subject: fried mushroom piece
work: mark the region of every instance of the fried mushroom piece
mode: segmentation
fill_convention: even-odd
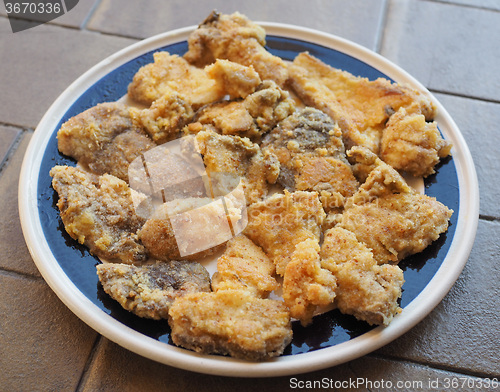
[[[226,198],[227,211],[221,202],[215,202],[210,198],[186,198],[165,203],[156,209],[138,233],[140,239],[152,257],[161,260],[176,260],[180,259],[195,260],[214,254],[233,236],[228,221],[237,222],[241,217],[241,210],[231,204],[231,200]]]
[[[209,77],[215,80],[217,88],[221,97],[228,96],[233,99],[240,98],[244,98],[254,92],[261,83],[260,75],[255,70],[252,65],[248,66],[231,61],[222,59],[216,59],[214,63],[206,66],[205,69]]]
[[[166,94],[176,93],[183,96],[186,101],[196,109],[204,105],[221,100],[227,95],[234,99],[243,98],[254,91],[261,81],[257,72],[251,67],[225,60],[218,61],[205,68],[199,68],[190,64],[182,57],[165,52],[155,52],[154,57],[154,62],[141,67],[128,87],[128,96],[135,101],[148,106]]]
[[[304,327],[311,323],[314,313],[319,306],[325,306],[331,304],[334,300],[337,283],[335,278],[329,270],[322,268],[319,254],[320,248],[317,239],[308,239],[297,244],[286,267],[283,282],[283,300],[290,310],[290,316],[299,320]]]
[[[137,232],[145,221],[136,215],[130,189],[126,183],[116,177],[106,174],[99,176],[95,176],[75,167],[61,166],[55,166],[50,172],[53,187],[60,197],[57,203],[62,221],[68,234],[74,239],[88,247],[92,254],[110,261],[132,264],[145,261],[148,255],[145,248],[138,239]]]
[[[267,158],[262,152],[258,144],[252,142],[247,138],[242,138],[237,136],[221,135],[209,130],[205,130],[196,134],[196,142],[198,143],[199,151],[202,154],[207,173],[211,177],[212,185],[224,194],[230,193],[233,189],[232,181],[228,182],[227,186],[222,183],[220,179],[224,180],[224,174],[234,175],[241,178],[247,204],[250,204],[259,200],[266,196],[268,192],[268,183],[275,181],[275,174],[279,168],[276,167],[277,162]]]
[[[371,249],[378,264],[391,263],[397,263],[407,256],[420,252],[437,239],[447,230],[449,220],[453,212],[434,198],[419,193],[409,187],[399,173],[390,166],[383,162],[367,149],[356,147],[347,153],[369,166],[369,162],[374,162],[374,168],[369,174],[367,179],[347,202],[339,226],[354,233],[359,241],[364,243]]]
[[[378,154],[383,129],[388,118],[402,107],[406,108],[407,112],[423,114],[427,120],[432,120],[435,114],[435,106],[429,99],[417,91],[382,78],[372,81],[365,78],[355,76],[346,71],[339,70],[324,63],[310,54],[304,52],[298,55],[289,68],[290,84],[299,97],[308,105],[316,107],[331,116],[341,127],[345,144],[348,149],[356,145],[363,146]]]
[[[135,120],[137,109],[128,107],[123,104],[114,102],[99,104],[71,118],[63,124],[57,134],[59,150],[64,154],[70,156],[97,174],[108,173],[128,182],[128,165],[136,158],[156,145],[144,132],[140,124]]]
[[[167,52],[156,52],[154,55],[154,62],[141,67],[134,76],[132,81],[128,87],[128,96],[135,101],[148,106],[165,94],[175,92],[179,94],[183,94],[187,100],[192,105],[203,105],[215,101],[219,99],[219,95],[215,88],[215,81],[207,75],[205,70],[192,66],[181,57],[177,55],[172,55]]]
[[[271,130],[281,121],[293,113],[295,109],[295,103],[290,97],[288,92],[279,88],[272,80],[266,80],[251,94],[247,96],[244,100],[236,101],[229,101],[213,104],[199,110],[197,114],[197,123],[213,125],[217,133],[246,137],[258,141],[263,134]],[[198,124],[190,124],[187,130],[191,133],[195,133],[202,129]]]
[[[175,299],[188,293],[201,292],[210,292],[210,276],[204,267],[196,262],[174,261],[139,266],[120,264],[97,264],[97,274],[105,292],[115,300],[125,309],[140,317],[158,320],[168,318],[168,312]]]
[[[399,111],[391,116],[384,131],[382,136],[380,156],[383,160],[398,170],[403,170],[417,177],[427,177],[435,172],[434,167],[441,159],[449,155],[452,145],[441,137],[436,121],[429,123],[425,121],[425,117],[420,114],[408,114],[404,108],[400,108]]]
[[[243,233],[264,250],[268,257],[275,263],[277,273],[283,277],[286,267],[289,262],[297,244],[308,239],[320,240],[321,227],[325,214],[320,201],[316,192],[297,191],[292,193],[285,190],[283,194],[277,193],[262,201],[253,204],[248,207],[248,224]]]
[[[338,209],[343,206],[345,198],[351,196],[357,189],[358,183],[346,158],[341,132],[329,116],[316,109],[308,107],[294,113],[281,122],[269,133],[263,138],[262,147],[264,152],[276,156],[280,163],[279,183],[291,191],[315,191],[320,194],[320,198],[326,211]]]
[[[212,287],[213,291],[226,290],[230,289],[235,290],[245,290],[260,298],[266,298],[270,292],[279,288],[279,284],[274,277],[275,270],[275,266],[272,261],[268,258],[261,248],[254,244],[249,238],[242,234],[240,234],[227,243],[225,251],[217,260],[217,271],[212,277]]]
[[[247,66],[253,66],[262,80],[270,79],[276,82],[280,87],[284,86],[288,76],[286,64],[282,59],[269,53],[265,48],[265,30],[251,21],[245,16],[237,12],[230,15],[223,14],[213,11],[206,19],[188,38],[189,51],[183,57],[191,64],[202,67],[212,63],[217,59],[226,59]]]
[[[358,241],[353,232],[337,227],[326,231],[321,249],[321,266],[331,272],[335,277],[337,285],[335,289],[335,304],[342,313],[353,315],[359,320],[365,321],[372,325],[388,325],[396,314],[400,311],[398,300],[401,296],[404,279],[403,272],[398,266],[386,264],[378,265],[371,251],[365,244]]]
[[[261,299],[244,290],[221,290],[213,293],[194,293],[177,298],[170,309],[169,314],[169,324],[171,328],[171,336],[174,344],[204,354],[220,354],[251,361],[260,361],[281,355],[292,338],[292,332],[289,311],[281,300]]]
[[[194,116],[194,112],[191,106],[183,96],[172,90],[166,92],[163,96],[153,102],[151,106],[136,113],[137,120],[141,123],[145,130],[155,143],[162,144],[176,138],[184,125],[191,121]]]

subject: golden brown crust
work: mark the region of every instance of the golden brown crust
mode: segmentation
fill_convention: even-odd
[[[254,361],[258,361],[281,355],[287,345],[291,342],[292,334],[290,318],[288,310],[282,301],[257,298],[247,291],[239,290],[221,290],[213,293],[200,293],[190,294],[176,299],[169,312],[169,324],[172,330],[171,335],[173,342],[178,345],[200,353],[231,355],[232,357]]]
[[[440,159],[449,155],[452,145],[441,137],[436,122],[427,123],[423,114],[408,114],[403,107],[397,112],[391,116],[383,133],[381,144],[380,156],[383,160],[396,169],[405,171],[417,177],[427,177],[435,172],[434,168]]]
[[[316,192],[299,191],[292,193],[285,190],[284,194],[275,194],[263,201],[248,206],[248,224],[243,233],[260,246],[275,264],[277,273],[283,275],[296,245],[304,240],[311,239],[320,240],[321,227],[325,214]]]
[[[372,249],[375,258],[379,264],[400,262],[406,256],[420,252],[447,230],[452,211],[434,198],[418,193],[409,186],[396,170],[381,160],[368,150],[360,147],[355,147],[349,151],[349,155],[358,161],[365,169],[370,169],[366,180],[352,197],[346,202],[345,209],[340,221],[340,226],[353,232],[358,240]]]
[[[140,123],[155,143],[162,144],[173,139],[177,138],[180,131],[185,124],[191,121],[194,116],[194,112],[189,102],[181,95],[173,90],[169,90],[161,97],[154,101],[149,108],[135,112],[136,121]]]
[[[181,57],[165,52],[154,53],[154,62],[141,67],[134,76],[132,81],[128,87],[128,96],[135,101],[148,106],[165,94],[175,92],[183,95],[190,104],[196,106],[200,106],[220,99],[219,91],[215,88],[216,82],[208,76],[205,70],[192,66]]]
[[[50,174],[53,178],[52,185],[59,195],[58,206],[61,218],[69,235],[80,243],[86,245],[95,256],[102,257],[110,261],[120,261],[128,264],[144,262],[147,257],[147,251],[140,242],[136,233],[145,221],[136,215],[132,200],[130,188],[125,182],[113,176],[107,174],[97,177],[75,167],[57,166],[51,169]]]
[[[331,304],[335,298],[335,292],[337,284],[335,277],[326,269],[322,268],[319,254],[320,248],[317,239],[308,239],[297,244],[286,267],[283,282],[283,300],[290,310],[290,315],[299,320],[304,327],[312,322],[313,315],[318,306],[325,306]]]
[[[392,265],[378,265],[371,251],[362,243],[358,241],[353,233],[338,227],[327,231],[321,249],[321,266],[330,271],[335,277],[337,285],[335,291],[335,303],[341,312],[353,315],[358,319],[377,325],[381,324],[388,325],[392,319],[400,310],[398,303],[401,293],[401,288],[404,282],[403,273],[399,267]]]
[[[215,291],[231,289],[236,290],[245,290],[260,298],[266,298],[270,292],[279,288],[279,284],[274,277],[275,271],[275,266],[262,250],[243,234],[240,234],[228,242],[225,251],[217,260],[217,271],[212,278],[212,289]]]
[[[316,109],[307,107],[297,111],[283,121],[264,138],[262,145],[265,152],[276,157],[280,163],[280,173],[278,177],[278,182],[289,190],[312,191],[318,192],[326,212],[343,207],[344,199],[350,196],[356,191],[358,183],[353,174],[349,163],[346,158],[341,132],[334,122],[326,114]]]
[[[401,107],[405,107],[409,113],[423,113],[428,121],[434,118],[435,108],[432,102],[415,90],[393,83],[386,79],[380,78],[374,81],[370,81],[366,78],[357,77],[345,71],[333,68],[307,53],[301,53],[295,58],[293,65],[289,66],[290,83],[301,99],[307,104],[322,110],[338,122],[343,132],[344,142],[347,148],[357,145],[367,147],[375,153],[379,152],[380,140],[385,123],[390,116]]]
[[[247,137],[255,141],[260,140],[261,136],[275,127],[281,121],[293,113],[295,109],[294,101],[290,98],[288,92],[280,88],[272,81],[266,80],[251,94],[247,96],[244,100],[219,102],[200,109],[197,113],[196,121],[202,124],[211,124],[217,132],[223,134]],[[202,127],[197,127],[193,124],[186,128],[188,132],[194,133],[199,132]]]
[[[452,211],[434,198],[416,193],[401,193],[378,198],[370,202],[347,209],[343,214],[340,226],[355,233],[357,239],[372,249],[375,258],[379,264],[390,263],[397,263],[407,256],[420,252],[433,242],[439,238],[440,234],[446,232]]]
[[[264,47],[265,43],[265,30],[251,21],[245,16],[237,12],[230,15],[213,12],[188,38],[189,51],[183,57],[190,63],[200,67],[210,64],[217,59],[226,59],[247,66],[253,66],[263,81],[269,79],[274,81],[282,88],[288,77],[286,64],[282,59],[269,53]]]

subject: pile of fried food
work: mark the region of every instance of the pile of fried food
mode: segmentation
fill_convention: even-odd
[[[451,145],[442,138],[434,121],[435,107],[429,98],[417,91],[381,78],[371,81],[334,68],[305,52],[289,63],[265,50],[265,30],[239,13],[227,15],[214,12],[188,37],[189,50],[182,56],[161,52],[154,53],[154,62],[141,67],[128,87],[128,96],[137,106],[114,102],[100,104],[66,121],[58,132],[58,150],[79,162],[77,166],[55,166],[50,173],[59,198],[57,205],[67,232],[105,262],[97,265],[97,273],[104,290],[124,308],[140,317],[168,320],[174,344],[200,353],[229,355],[246,360],[262,360],[281,355],[292,338],[291,319],[295,319],[308,326],[319,309],[329,305],[373,325],[388,325],[401,310],[398,304],[404,279],[398,261],[423,250],[446,231],[452,211],[435,199],[419,193],[408,185],[399,172],[419,177],[431,176],[438,161],[450,154]],[[128,164],[150,149],[186,135],[194,135],[208,173],[229,172],[242,178],[249,221],[243,232],[218,247],[217,271],[212,277],[198,260],[215,252],[212,248],[190,257],[181,257],[167,214],[155,213],[146,219],[135,212],[128,176]],[[283,299],[269,299],[270,292],[279,293]],[[214,228],[208,227],[198,235],[208,236]]]

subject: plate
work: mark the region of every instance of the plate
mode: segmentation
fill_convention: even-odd
[[[469,150],[457,126],[441,104],[416,80],[402,69],[377,54],[344,39],[317,31],[284,24],[260,23],[267,31],[267,50],[287,60],[292,60],[300,52],[307,51],[330,65],[370,79],[385,77],[400,83],[405,83],[427,95],[434,101],[438,109],[436,120],[444,137],[453,143],[452,156],[440,163],[436,173],[425,180],[425,193],[436,198],[454,211],[448,231],[422,253],[408,258],[401,262],[406,281],[401,300],[402,311],[388,327],[372,327],[334,310],[315,317],[313,324],[306,328],[297,323],[293,325],[294,339],[282,357],[259,363],[253,363],[215,355],[202,355],[174,346],[170,340],[168,322],[141,319],[124,310],[104,293],[95,272],[96,259],[66,234],[56,206],[57,195],[51,187],[50,168],[57,164],[75,165],[74,161],[58,153],[56,134],[61,124],[73,116],[101,102],[118,100],[126,94],[128,84],[140,67],[153,61],[153,52],[160,50],[182,55],[187,49],[187,38],[194,26],[165,33],[137,43],[118,52],[95,66],[70,85],[53,104],[39,123],[25,155],[21,172],[19,190],[19,205],[22,228],[30,252],[43,277],[60,299],[80,318],[99,333],[127,349],[161,363],[197,372],[229,376],[256,377],[280,376],[308,372],[344,363],[368,353],[392,341],[422,320],[444,297],[460,274],[469,256],[477,228],[479,205],[477,177]]]

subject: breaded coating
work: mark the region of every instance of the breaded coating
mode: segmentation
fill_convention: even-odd
[[[288,77],[287,66],[282,59],[269,53],[265,48],[265,30],[251,21],[245,16],[237,12],[230,15],[223,14],[213,11],[206,19],[188,38],[189,51],[183,56],[189,63],[201,67],[212,63],[217,59],[225,59],[248,66],[253,66],[262,80],[270,79],[276,82],[279,86],[283,87]]]
[[[280,122],[295,112],[295,102],[290,96],[289,92],[281,88],[273,80],[264,80],[262,84],[251,94],[244,99],[243,104],[245,108],[252,117],[261,135],[271,130]]]
[[[187,133],[196,133],[207,128],[203,125],[212,125],[215,132],[225,135],[235,135],[243,137],[251,137],[259,134],[258,130],[255,125],[254,120],[250,114],[246,109],[242,101],[225,101],[209,105],[200,109],[197,113],[196,122],[190,123],[186,129]]]
[[[320,248],[317,239],[308,239],[297,244],[286,267],[283,282],[283,300],[290,310],[291,317],[298,319],[304,327],[311,323],[314,313],[318,306],[325,306],[331,304],[335,298],[335,292],[337,284],[335,278],[330,271],[322,268],[319,254]]]
[[[234,99],[237,98],[244,98],[253,93],[261,83],[260,75],[255,70],[252,65],[246,66],[235,62],[222,59],[216,59],[214,63],[205,67],[205,70],[209,77],[216,81],[216,86],[222,99],[223,96],[227,95]]]
[[[263,360],[281,355],[292,338],[292,332],[289,312],[282,301],[257,298],[247,291],[241,290],[222,290],[212,293],[199,293],[189,294],[176,299],[169,312],[169,324],[171,328],[171,338],[176,345],[204,354],[228,354],[235,358],[256,361]]]
[[[340,129],[335,124],[328,115],[316,109],[308,107],[296,112],[288,117],[264,137],[262,144],[263,151],[276,156],[280,163],[280,173],[278,177],[278,182],[290,191],[299,190],[318,192],[326,211],[342,207],[345,198],[350,196],[356,191],[358,183],[353,174],[346,157]]]
[[[213,125],[216,131],[222,134],[235,135],[243,137],[247,137],[253,140],[259,140],[262,135],[272,129],[281,121],[293,113],[295,109],[295,103],[289,96],[288,92],[278,87],[273,81],[267,80],[258,87],[255,92],[249,95],[243,101],[229,101],[213,104],[199,110],[197,114],[197,121],[202,124],[208,124]],[[192,133],[198,132],[202,128],[196,124],[189,125],[188,131]]]
[[[176,261],[171,261],[139,266],[120,264],[100,264],[96,266],[99,279],[106,293],[119,303],[122,307],[140,317],[158,320],[163,319],[168,319],[168,312],[175,299],[188,293],[203,292],[210,292],[210,277],[206,269],[200,264],[196,262]]]
[[[397,193],[413,193],[414,191],[397,171],[389,165],[381,160],[378,156],[366,148],[355,146],[346,153],[355,163],[353,167],[355,173],[361,179],[362,183],[354,195],[348,199],[345,207],[348,208],[356,204],[361,204],[375,200],[381,197],[391,195]]]
[[[129,163],[146,151],[157,145],[144,133],[141,126],[135,119],[138,110],[119,103],[114,102],[99,104],[71,118],[63,124],[57,134],[59,151],[73,158],[96,174],[111,174],[123,180],[128,182],[128,167]]]
[[[254,68],[224,60],[218,61],[205,68],[199,68],[190,64],[182,57],[165,52],[155,52],[154,57],[154,62],[141,67],[134,77],[128,88],[128,96],[137,102],[148,106],[166,94],[178,93],[191,105],[195,108],[221,100],[227,95],[233,98],[244,98],[255,90],[261,81]]]
[[[364,243],[373,251],[374,257],[379,264],[389,263],[397,263],[407,256],[423,250],[447,230],[449,220],[453,212],[434,198],[420,194],[407,185],[398,172],[375,156],[366,149],[357,147],[348,152],[353,158],[357,159],[368,167],[372,165],[373,169],[358,190],[346,203],[340,226],[353,232],[358,240]]]
[[[358,241],[353,233],[338,227],[329,230],[325,233],[321,251],[321,266],[332,272],[337,281],[335,304],[342,313],[354,315],[357,319],[365,321],[373,325],[388,325],[392,319],[400,310],[398,302],[402,292],[401,288],[404,282],[403,272],[398,266],[386,264],[378,265],[369,248],[364,244]]]
[[[372,201],[361,205],[356,205],[344,211],[340,226],[355,233],[357,239],[372,249],[375,258],[379,264],[400,262],[405,257],[422,251],[447,230],[452,211],[434,198],[416,193],[401,193],[378,198]]]
[[[217,260],[217,271],[212,277],[212,287],[213,291],[226,290],[230,289],[237,290],[245,290],[260,298],[266,298],[270,292],[279,288],[279,284],[274,277],[275,271],[275,265],[267,256],[262,249],[253,243],[249,238],[242,234],[239,234],[227,243],[225,251]]]
[[[425,117],[420,114],[408,114],[404,108],[400,108],[396,113],[391,116],[383,133],[382,138],[380,155],[382,159],[396,169],[405,171],[417,177],[427,177],[435,172],[434,168],[440,159],[449,155],[452,145],[442,138],[437,126],[436,122],[429,123],[425,121]]]
[[[337,159],[329,157],[312,157],[308,159],[297,160],[297,162],[302,161],[300,168],[296,171],[295,178],[295,189],[298,190],[314,191],[318,192],[322,204],[326,212],[335,211],[339,211],[344,206],[346,198],[351,196],[357,191],[358,183],[349,164]]]
[[[65,166],[54,166],[49,173],[53,177],[52,184],[59,196],[57,204],[65,229],[72,238],[88,247],[92,254],[110,261],[118,261],[129,264],[144,262],[148,256],[145,248],[140,242],[136,233],[144,225],[144,220],[136,215],[131,196],[131,190],[125,182],[111,175],[94,176],[78,168]]]
[[[192,66],[181,57],[165,52],[156,52],[154,55],[154,62],[141,67],[134,76],[132,81],[128,87],[128,96],[138,102],[148,106],[165,94],[175,92],[184,96],[189,103],[194,106],[200,106],[220,99],[219,91],[215,87],[216,83],[215,80],[209,77],[205,70]]]
[[[228,219],[234,223],[241,219],[241,210],[231,204],[231,200],[226,198],[227,213],[225,207],[221,201],[216,202],[209,198],[185,198],[166,203],[157,208],[138,233],[141,240],[151,256],[159,260],[175,260],[180,259],[195,260],[212,254],[219,250],[233,235]]]
[[[372,81],[329,66],[311,55],[305,52],[298,55],[289,68],[290,82],[293,88],[301,99],[308,105],[318,108],[331,116],[340,126],[342,130],[345,144],[347,148],[357,145],[367,147],[375,153],[379,152],[380,141],[385,123],[390,116],[403,106],[410,113],[422,113],[427,120],[432,120],[435,114],[435,106],[430,100],[417,91],[400,85],[383,78]]]
[[[137,112],[137,119],[142,125],[154,142],[161,144],[176,138],[184,125],[191,121],[194,116],[194,112],[191,106],[184,97],[172,90],[167,92],[161,97],[153,102],[149,108]]]
[[[227,186],[218,181],[220,177],[218,174],[231,174],[241,178],[247,204],[255,202],[266,196],[268,191],[268,182],[274,179],[273,173],[277,170],[274,166],[278,163],[271,160],[266,159],[258,144],[252,143],[249,139],[236,136],[225,135],[221,135],[211,131],[202,131],[196,134],[199,151],[202,155],[206,170],[211,179],[213,185],[223,194],[229,193],[234,189],[231,180]]]
[[[286,266],[289,262],[297,244],[308,239],[314,239],[319,240],[321,232],[321,227],[325,214],[320,201],[316,192],[299,191],[292,193],[285,190],[283,194],[274,194],[263,201],[252,204],[248,208],[248,225],[243,233],[263,249],[270,259],[275,263],[277,274],[284,276]]]

